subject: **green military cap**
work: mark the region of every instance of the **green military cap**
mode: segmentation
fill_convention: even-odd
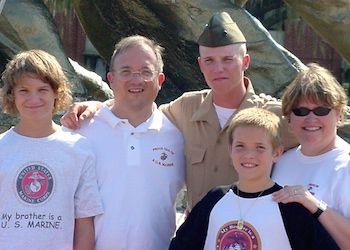
[[[209,21],[206,25],[204,30],[200,36],[198,40],[198,44],[207,47],[217,47],[224,46],[237,43],[245,43],[246,40],[243,34],[237,25],[230,16],[227,12],[221,12],[213,15]]]

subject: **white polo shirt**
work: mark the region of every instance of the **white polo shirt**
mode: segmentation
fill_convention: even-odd
[[[176,228],[175,221],[175,203],[176,195],[184,184],[184,141],[181,133],[157,108],[149,119],[135,128],[125,119],[118,119],[107,107],[103,107],[92,120],[78,131],[89,139],[95,150],[97,161],[96,169],[99,188],[105,210],[104,214],[95,218],[96,249],[101,250],[137,249],[150,250],[158,250],[167,249]]]

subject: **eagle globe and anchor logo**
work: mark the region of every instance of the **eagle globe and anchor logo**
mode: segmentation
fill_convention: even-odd
[[[19,173],[17,177],[16,185],[17,191],[18,196],[25,202],[31,204],[37,204],[42,203],[48,199],[52,193],[53,187],[53,177],[49,169],[43,165],[37,164],[30,164],[32,165],[25,166]]]
[[[262,248],[260,236],[254,226],[247,222],[246,221],[241,225],[239,221],[231,221],[221,227],[217,235],[216,244],[216,250],[261,250]]]

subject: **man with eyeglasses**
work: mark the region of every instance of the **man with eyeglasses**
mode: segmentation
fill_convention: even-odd
[[[185,139],[186,173],[187,197],[189,211],[211,189],[219,185],[227,185],[237,181],[237,173],[232,171],[233,167],[227,148],[228,142],[227,130],[229,122],[238,110],[251,107],[258,107],[265,108],[281,116],[281,103],[277,101],[271,101],[255,94],[252,84],[248,78],[244,76],[244,72],[248,69],[251,57],[247,54],[246,39],[237,25],[226,12],[213,14],[198,40],[199,50],[198,64],[210,89],[188,92],[168,104],[161,105],[160,109],[181,131]],[[91,115],[96,108],[95,103],[84,103],[73,106],[73,110],[63,117],[62,123],[73,128],[78,127],[80,121],[84,119],[85,115]],[[289,133],[287,124],[285,120],[282,134],[284,146],[287,149],[297,145],[295,138]],[[83,112],[78,119],[77,114]],[[90,108],[84,113],[85,107]]]
[[[136,35],[122,39],[116,46],[110,62],[110,71],[107,76],[114,94],[114,102],[111,107],[103,106],[88,123],[84,123],[78,132],[88,138],[95,150],[97,157],[97,163],[96,167],[97,179],[104,207],[105,213],[95,218],[96,250],[142,249],[146,250],[167,249],[176,228],[175,221],[175,199],[178,192],[184,185],[184,159],[183,148],[184,142],[181,132],[158,110],[154,101],[165,79],[163,72],[162,47],[146,37]]]

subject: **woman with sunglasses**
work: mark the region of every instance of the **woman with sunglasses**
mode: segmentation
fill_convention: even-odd
[[[300,143],[299,147],[287,151],[276,164],[273,173],[273,179],[281,185],[285,185],[284,188],[274,194],[274,201],[283,203],[296,202],[300,203],[308,209],[311,215],[320,221],[337,243],[341,249],[350,249],[350,145],[336,134],[338,122],[342,121],[348,100],[344,90],[340,84],[328,70],[316,64],[309,64],[308,69],[301,71],[293,82],[287,88],[282,97],[282,113],[288,118],[291,129]]]

